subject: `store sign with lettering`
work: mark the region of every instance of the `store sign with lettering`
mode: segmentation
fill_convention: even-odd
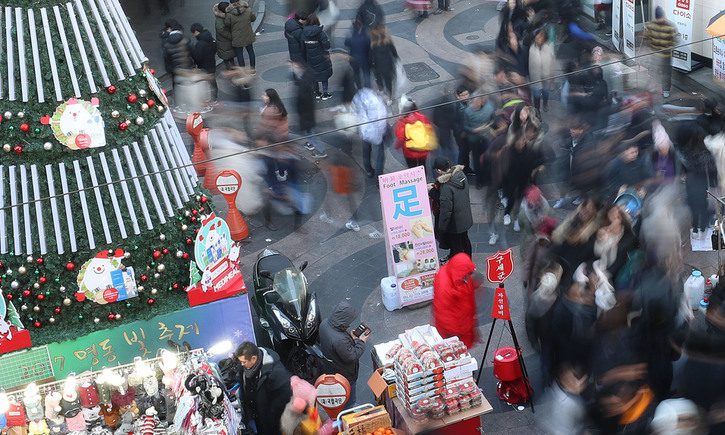
[[[72,372],[79,373],[86,370],[95,370],[132,362],[134,357],[153,358],[159,349],[168,349],[168,342],[172,341],[180,344],[186,342],[193,348],[208,348],[222,340],[231,340],[235,345],[245,341],[255,341],[254,333],[248,296],[244,294],[239,296],[158,316],[152,319],[134,322],[106,330],[95,332],[71,341],[49,344],[47,348],[55,379],[62,379]]]
[[[688,0],[669,0],[671,16],[667,17],[674,25],[677,30],[678,47],[673,50],[672,55],[672,66],[685,71],[691,71],[691,44],[689,44],[692,38],[693,30],[694,1]]]
[[[424,167],[413,168],[379,176],[379,186],[385,233],[388,274],[395,277],[401,306],[414,304],[432,299],[433,291],[432,287],[435,274],[439,268],[436,243],[433,232],[433,225]]]

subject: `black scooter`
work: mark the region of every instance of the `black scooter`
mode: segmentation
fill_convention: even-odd
[[[284,364],[293,374],[312,382],[322,373],[322,368],[325,358],[318,344],[319,328],[321,321],[315,293],[307,293],[307,280],[302,272],[308,266],[306,261],[298,268],[285,256],[274,250],[267,248],[258,255],[253,271],[253,286],[252,303],[258,315],[262,328],[267,331],[273,348],[280,356]]]

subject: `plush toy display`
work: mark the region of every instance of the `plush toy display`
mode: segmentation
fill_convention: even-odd
[[[159,420],[155,408],[151,407],[147,409],[140,426],[139,435],[154,435],[156,427],[159,425]]]
[[[121,418],[121,423],[114,433],[114,435],[126,435],[134,432],[134,420],[135,418],[133,413],[129,411],[123,414]]]
[[[26,416],[29,421],[40,420],[44,418],[44,414],[42,404],[42,398],[39,389],[35,383],[31,383],[26,388],[23,395],[23,401],[26,411]]]

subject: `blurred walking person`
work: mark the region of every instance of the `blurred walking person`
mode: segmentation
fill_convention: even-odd
[[[408,113],[399,119],[395,125],[396,147],[403,150],[403,154],[408,168],[413,168],[419,166],[425,167],[428,154],[437,147],[437,139],[432,125],[429,119],[419,111],[417,105],[412,100],[408,100],[401,106],[401,113]]]
[[[311,15],[303,27],[303,38],[307,64],[311,71],[316,85],[315,98],[325,100],[331,99],[332,94],[328,92],[329,86],[329,79],[333,73],[329,50],[331,46],[328,36],[321,25],[319,20],[316,15]]]
[[[262,99],[264,106],[261,112],[261,121],[259,127],[261,132],[270,134],[275,142],[283,141],[287,139],[289,134],[288,115],[287,111],[278,93],[275,89],[270,88],[265,90]]]
[[[463,111],[466,105],[466,101],[470,95],[469,90],[463,86],[458,86],[455,91],[456,100],[451,105],[451,100],[446,95],[437,101],[432,113],[433,122],[436,127],[441,150],[440,154],[452,161],[458,161],[458,147],[461,141],[461,134],[463,130]]]
[[[213,6],[213,12],[215,17],[215,21],[216,43],[217,41],[216,52],[217,56],[223,61],[227,69],[231,68],[234,64],[235,53],[232,44],[232,36],[230,30],[225,24],[226,10],[230,3],[223,1]]]
[[[381,7],[376,0],[363,0],[357,11],[355,20],[359,22],[368,30],[384,25],[384,14]]]
[[[457,336],[469,349],[477,342],[475,291],[481,284],[474,279],[475,264],[467,253],[459,253],[452,256],[449,261],[440,268],[434,277],[433,310],[434,324],[443,338]]]
[[[288,46],[289,57],[291,62],[306,63],[304,40],[303,33],[303,27],[307,20],[307,14],[299,12],[287,20],[284,26],[284,33]]]
[[[387,104],[391,104],[394,91],[393,87],[396,70],[396,62],[399,58],[397,51],[388,32],[384,26],[380,26],[370,31],[371,47],[371,63],[375,73],[376,82],[379,90],[387,95]]]
[[[298,128],[304,135],[309,136],[313,134],[313,130],[316,126],[315,107],[315,96],[316,82],[312,71],[305,64],[298,62],[292,62],[291,66],[293,78],[296,85],[296,93],[295,106],[298,116],[299,124]],[[313,158],[317,159],[327,157],[324,144],[314,137],[308,137],[304,145],[305,148],[312,153]]]
[[[189,49],[188,39],[183,35],[183,28],[176,20],[172,19],[165,22],[165,27],[161,34],[162,46],[165,68],[172,78],[172,84],[175,84],[175,79],[179,70],[191,69],[193,63]]]
[[[371,89],[367,88],[363,88],[358,91],[352,102],[354,111],[360,123],[362,123],[359,128],[360,136],[363,141],[363,164],[366,175],[370,178],[384,173],[385,150],[384,147],[385,139],[388,133],[388,126],[386,118],[389,116],[388,110],[383,100],[380,95]],[[375,167],[372,166],[371,161],[373,147],[376,155]]]
[[[226,11],[225,23],[231,35],[232,44],[239,66],[245,67],[244,53],[245,49],[249,58],[250,67],[254,72],[256,65],[256,59],[253,44],[255,41],[256,37],[251,25],[256,19],[256,15],[252,10],[247,2],[242,0],[232,0]]]
[[[195,43],[191,45],[191,55],[197,67],[209,74],[209,81],[212,95],[211,96],[213,101],[217,101],[218,89],[216,81],[216,42],[209,31],[203,28],[200,23],[193,23],[190,30],[195,39]]]
[[[353,24],[353,28],[350,35],[345,40],[345,45],[348,49],[352,60],[350,63],[355,75],[355,82],[358,88],[371,86],[370,69],[371,41],[366,28],[359,20],[355,20]]]
[[[547,31],[546,27],[542,27],[536,31],[534,38],[534,43],[529,50],[529,72],[533,97],[533,103],[537,111],[548,111],[549,90],[551,86],[551,78],[553,74],[555,59],[554,51],[552,45],[548,40]]]
[[[662,81],[662,94],[664,98],[670,97],[672,68],[671,64],[672,50],[677,42],[677,30],[671,22],[666,19],[664,10],[661,6],[657,6],[655,10],[655,19],[645,24],[644,39],[651,49],[658,51],[655,58],[658,63],[657,70]]]

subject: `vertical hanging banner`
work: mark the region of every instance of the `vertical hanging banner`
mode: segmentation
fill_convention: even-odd
[[[670,9],[667,19],[671,20],[677,30],[678,48],[673,50],[672,57],[672,66],[685,71],[691,71],[691,45],[688,44],[691,42],[693,30],[694,0],[669,0]]]
[[[621,16],[622,2],[624,0],[614,0],[612,6],[612,20],[611,24],[612,32],[612,43],[617,50],[621,52],[621,36],[622,14]]]
[[[725,86],[725,38],[714,38],[713,41],[713,78],[716,83],[720,84],[720,86]]]
[[[413,168],[379,176],[379,186],[383,219],[385,229],[386,253],[389,276],[395,276],[401,307],[425,301],[431,300],[433,295],[433,282],[435,274],[439,267],[424,167]]]
[[[636,55],[635,28],[635,0],[623,0],[624,4],[623,29],[623,38],[624,42],[623,51],[628,58],[632,58]]]

